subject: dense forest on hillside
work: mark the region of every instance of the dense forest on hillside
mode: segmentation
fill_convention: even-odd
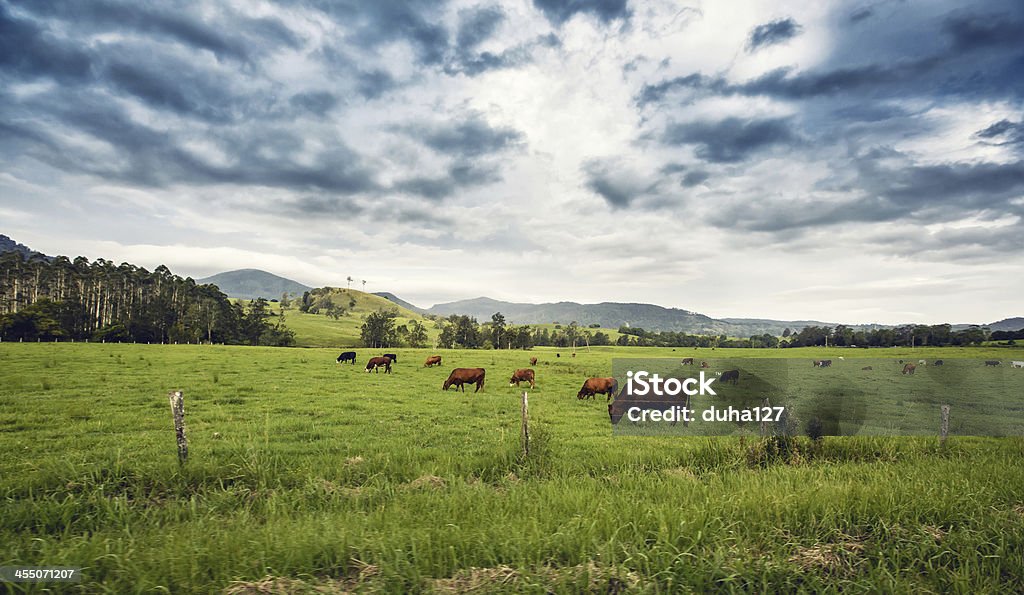
[[[70,260],[62,255],[51,259],[35,256],[26,259],[19,252],[0,253],[0,337],[4,340],[43,340],[64,339],[137,342],[206,342],[260,345],[290,345],[294,337],[283,324],[282,318],[272,313],[265,300],[255,300],[246,307],[233,303],[214,285],[197,285],[193,279],[176,276],[163,264],[152,271],[126,263],[119,265],[100,259],[91,262],[83,256]]]

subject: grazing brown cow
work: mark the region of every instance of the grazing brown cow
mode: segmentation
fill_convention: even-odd
[[[618,387],[617,380],[613,377],[606,377],[602,378],[590,378],[585,381],[577,396],[578,399],[593,398],[597,394],[606,394],[606,400],[610,400],[613,396]]]
[[[529,382],[531,389],[535,388],[535,372],[531,369],[518,369],[512,374],[509,385],[518,387],[521,382]]]
[[[475,393],[482,389],[484,385],[485,375],[485,369],[481,368],[456,368],[451,373],[448,378],[444,383],[442,389],[447,390],[453,385],[465,392],[464,384],[476,384]]]
[[[432,355],[427,358],[425,362],[424,367],[440,366],[442,362],[442,357],[438,355]]]
[[[370,359],[367,364],[365,371],[369,373],[372,369],[375,373],[379,373],[378,367],[385,367],[386,374],[391,372],[391,358],[384,356],[378,356]]]
[[[728,371],[722,372],[719,378],[719,383],[724,383],[728,381],[731,381],[733,385],[737,384],[739,376],[739,371],[734,369]]]
[[[708,368],[710,367],[708,363],[705,361],[701,361],[700,367],[703,368]]]
[[[537,363],[537,357],[531,357],[530,360],[530,364],[531,366],[535,366]]]
[[[689,358],[685,358],[681,360],[681,365],[694,365],[694,358],[690,357]]]
[[[916,365],[911,363],[906,363],[902,371],[902,374],[907,375],[907,374],[912,375],[914,374],[916,369]]]

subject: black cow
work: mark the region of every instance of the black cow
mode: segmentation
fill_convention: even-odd
[[[722,372],[719,378],[719,382],[724,383],[730,381],[735,385],[738,381],[739,375],[739,370],[734,369],[728,371]]]
[[[383,357],[388,357],[393,363],[397,363],[397,355],[395,354],[384,354]]]
[[[348,351],[340,354],[337,359],[337,363],[343,363],[347,361],[354,365],[356,358],[356,352],[352,351]]]
[[[998,366],[1002,363],[1001,362],[997,360],[986,360],[985,363],[986,366],[990,366],[993,367]]]
[[[941,360],[937,360],[932,364],[935,366],[942,366],[944,363],[944,361],[940,359]]]

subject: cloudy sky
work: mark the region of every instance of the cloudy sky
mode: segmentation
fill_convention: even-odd
[[[566,0],[455,1],[417,0],[246,2],[0,1],[0,232],[45,253],[125,261],[196,277],[237,268],[261,268],[312,285],[342,285],[349,275],[421,305],[483,295],[514,301],[638,301],[684,308],[720,317],[812,318],[849,322],[987,322],[1024,313],[1024,5],[1017,0],[968,2],[872,0],[833,2]]]

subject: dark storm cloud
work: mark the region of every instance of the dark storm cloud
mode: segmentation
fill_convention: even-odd
[[[1008,214],[1024,216],[1024,206],[1014,203],[1024,191],[1024,161],[1005,164],[981,163],[953,163],[927,166],[911,165],[892,167],[880,165],[873,157],[859,159],[857,164],[860,181],[854,191],[841,198],[789,197],[761,197],[757,200],[717,206],[709,216],[709,221],[717,226],[752,231],[776,233],[857,223],[910,222],[917,226],[960,220],[967,217],[993,218]],[[890,153],[882,152],[877,157],[891,157]],[[959,237],[955,234],[946,235],[951,238]]]
[[[661,185],[663,180],[659,177],[646,176],[635,171],[628,165],[615,158],[591,159],[584,163],[581,169],[585,179],[584,186],[602,198],[612,209],[617,209],[640,205],[646,208],[657,208],[664,205],[668,198],[661,193]]]
[[[853,11],[848,18],[849,22],[854,24],[859,23],[873,16],[874,14],[874,7],[863,7]]]
[[[297,189],[315,189],[351,194],[374,191],[378,188],[372,172],[362,165],[362,158],[340,139],[332,139],[330,147],[318,153],[311,164],[299,164],[291,158],[303,145],[303,139],[288,130],[271,126],[220,130],[208,129],[203,137],[220,147],[229,158],[229,163],[216,163],[187,149],[173,133],[156,129],[135,121],[103,95],[80,90],[67,90],[44,101],[35,101],[30,107],[35,117],[47,122],[48,126],[31,134],[18,134],[7,140],[6,145],[64,171],[86,173],[107,179],[115,179],[141,186],[162,187],[174,184],[200,185],[213,183],[220,184],[255,185]],[[106,149],[98,154],[78,144],[68,142],[69,132],[83,133],[104,143]],[[6,104],[0,112],[0,122],[20,120],[26,106]]]
[[[32,21],[12,15],[5,4],[0,4],[0,73],[13,76],[19,79],[29,80],[41,77],[51,77],[59,81],[72,81],[85,79],[91,76],[91,56],[81,48],[53,35]]]
[[[784,42],[795,37],[801,33],[802,28],[791,16],[783,19],[779,19],[754,27],[749,34],[746,47],[747,52],[754,52],[762,48]]]
[[[681,180],[681,185],[685,187],[693,187],[702,184],[710,178],[710,174],[708,172],[701,170],[697,170],[686,173]]]
[[[920,228],[914,228],[893,232],[885,232],[870,236],[871,244],[880,247],[892,254],[920,257],[945,262],[988,262],[999,261],[1024,251],[1024,225],[1018,222],[1017,224],[998,226],[973,225],[961,228],[946,229],[930,232]]]
[[[460,50],[445,66],[445,72],[449,74],[463,73],[469,76],[475,76],[488,71],[516,67],[531,63],[534,59],[533,55],[535,50],[543,48],[555,48],[561,45],[560,39],[553,33],[538,36],[532,40],[505,49],[497,53],[487,51],[476,53],[472,51]]]
[[[85,29],[92,33],[108,31],[127,31],[174,40],[192,48],[208,50],[218,57],[247,61],[268,46],[275,45],[299,46],[299,37],[276,18],[252,18],[237,14],[228,14],[223,21],[207,20],[193,12],[189,5],[166,8],[145,3],[92,0],[93,1],[17,2],[24,9],[41,18],[59,20],[72,29]]]
[[[976,133],[977,137],[984,139],[986,143],[997,145],[1024,145],[1024,123],[1016,122],[1012,122],[1004,119]]]
[[[952,38],[954,50],[967,51],[990,47],[1009,46],[1020,48],[1021,41],[1024,37],[1024,22],[1006,14],[966,14],[948,17],[943,24],[943,29]]]
[[[449,49],[449,33],[446,27],[436,21],[436,16],[443,13],[446,2],[431,0],[376,0],[367,2],[360,0],[294,0],[295,4],[320,11],[339,24],[350,30],[351,41],[362,47],[374,49],[391,42],[404,41],[410,44],[415,51],[419,62],[428,65],[442,64]]]
[[[618,19],[628,20],[631,14],[627,6],[627,0],[533,0],[534,6],[540,9],[551,23],[559,25],[567,21],[577,13],[593,15],[605,24]]]
[[[772,119],[753,119],[727,118],[716,122],[699,121],[667,126],[661,138],[662,142],[671,145],[696,145],[695,152],[697,156],[706,161],[721,163],[740,162],[756,152],[778,145],[789,145],[797,143],[799,139],[792,129],[790,121],[784,118]]]
[[[664,102],[673,92],[706,95],[768,96],[789,100],[808,100],[827,97],[840,98],[851,94],[872,102],[880,98],[904,99],[910,97],[922,97],[929,100],[939,97],[970,97],[1003,96],[1019,99],[1024,95],[1024,88],[1015,82],[1024,78],[1024,48],[1019,43],[1024,37],[1024,17],[1018,7],[1016,13],[960,13],[949,15],[915,31],[923,39],[918,50],[897,47],[887,56],[883,44],[896,42],[885,37],[865,39],[837,37],[837,47],[849,49],[815,70],[798,71],[791,67],[782,67],[745,81],[733,82],[724,76],[692,73],[642,85],[635,98],[638,107]],[[867,43],[875,52],[871,59],[858,63],[856,49]]]
[[[289,103],[293,106],[319,116],[324,115],[338,104],[338,99],[334,94],[323,91],[317,92],[305,92],[294,95],[289,99]]]
[[[393,185],[393,189],[405,193],[420,196],[434,201],[438,201],[453,196],[462,189],[485,185],[501,181],[501,176],[496,167],[463,163],[457,163],[448,168],[446,175],[434,177],[418,176],[402,180]]]
[[[1011,205],[1010,201],[1021,196],[1024,191],[1024,162],[1020,161],[1006,164],[988,163],[956,163],[907,167],[894,171],[887,171],[883,168],[869,167],[864,169],[864,184],[866,188],[875,190],[903,209],[918,210],[930,208],[962,213],[993,209],[1024,214],[1024,207]]]
[[[478,115],[471,115],[463,119],[434,124],[419,123],[400,127],[396,130],[440,153],[463,158],[477,157],[500,152],[513,146],[523,140],[523,135],[517,130],[506,127],[492,127]]]
[[[459,11],[459,23],[456,35],[456,44],[460,51],[466,51],[474,48],[491,37],[497,29],[500,24],[506,20],[505,10],[498,6],[487,6],[485,7],[476,7]]]
[[[852,93],[875,92],[888,86],[893,86],[890,94],[895,95],[906,91],[905,84],[932,71],[941,64],[941,60],[933,57],[904,63],[886,64],[873,64],[864,66],[839,68],[818,72],[795,72],[789,67],[778,68],[751,80],[741,83],[731,83],[722,77],[710,77],[696,73],[644,85],[636,97],[637,104],[642,107],[650,103],[660,102],[671,92],[677,90],[687,90],[715,95],[771,96],[793,100],[809,99],[822,96],[834,96]]]

